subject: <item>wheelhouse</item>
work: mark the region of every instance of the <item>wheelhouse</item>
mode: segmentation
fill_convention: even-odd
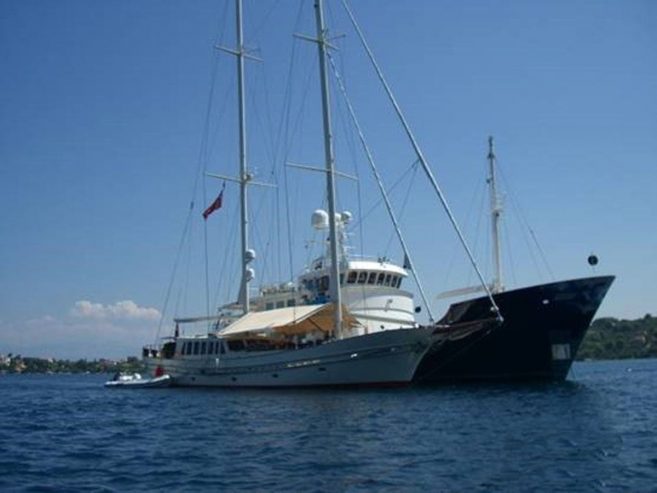
[[[360,260],[348,262],[347,268],[340,273],[340,284],[344,289],[357,288],[362,289],[374,288],[387,291],[394,290],[400,290],[403,281],[407,274],[404,269],[396,265],[389,263],[384,258],[377,261]],[[331,278],[328,274],[329,270],[323,259],[317,259],[311,269],[299,277],[299,288],[311,303],[318,299],[323,302],[329,300]]]

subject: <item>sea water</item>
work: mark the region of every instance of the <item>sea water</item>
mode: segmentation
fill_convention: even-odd
[[[453,385],[428,388],[350,390],[105,389],[102,385],[107,375],[0,375],[0,491],[253,491],[561,491],[640,492],[657,491],[657,359],[628,361],[576,363],[568,381],[561,383],[510,385]]]

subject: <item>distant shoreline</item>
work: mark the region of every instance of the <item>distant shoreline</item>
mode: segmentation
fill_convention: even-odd
[[[657,318],[647,313],[644,317],[633,320],[626,320],[609,317],[597,319],[593,322],[578,351],[576,361],[591,361],[657,358]],[[88,360],[84,359],[74,360],[29,357],[10,354],[0,356],[0,374],[31,373],[29,374],[68,373],[72,374],[89,373],[139,372],[145,370],[141,361],[138,357],[130,357],[120,360],[100,359]]]
[[[5,356],[0,356],[0,374],[79,374],[90,373],[94,374],[105,373],[128,372],[139,372],[144,370],[142,363],[137,357],[130,357],[120,360],[101,359],[89,360],[84,359],[74,360],[62,360],[51,358],[40,358],[9,354]]]

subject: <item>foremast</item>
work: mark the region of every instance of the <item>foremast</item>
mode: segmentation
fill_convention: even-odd
[[[492,257],[494,273],[491,286],[492,293],[498,293],[503,291],[501,259],[501,249],[499,231],[499,224],[501,219],[502,207],[497,193],[495,164],[496,158],[494,152],[493,136],[489,136],[488,141],[488,150],[489,174],[487,181],[489,187],[490,197],[491,230],[492,238]]]

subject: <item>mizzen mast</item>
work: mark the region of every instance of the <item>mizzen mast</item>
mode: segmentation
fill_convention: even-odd
[[[248,284],[252,276],[252,272],[248,267],[251,257],[248,253],[248,217],[247,184],[249,177],[247,165],[246,134],[245,98],[244,87],[244,51],[242,17],[242,0],[236,0],[237,63],[239,127],[240,183],[240,222],[242,273],[239,296],[238,300],[245,313],[249,311],[250,307]]]

